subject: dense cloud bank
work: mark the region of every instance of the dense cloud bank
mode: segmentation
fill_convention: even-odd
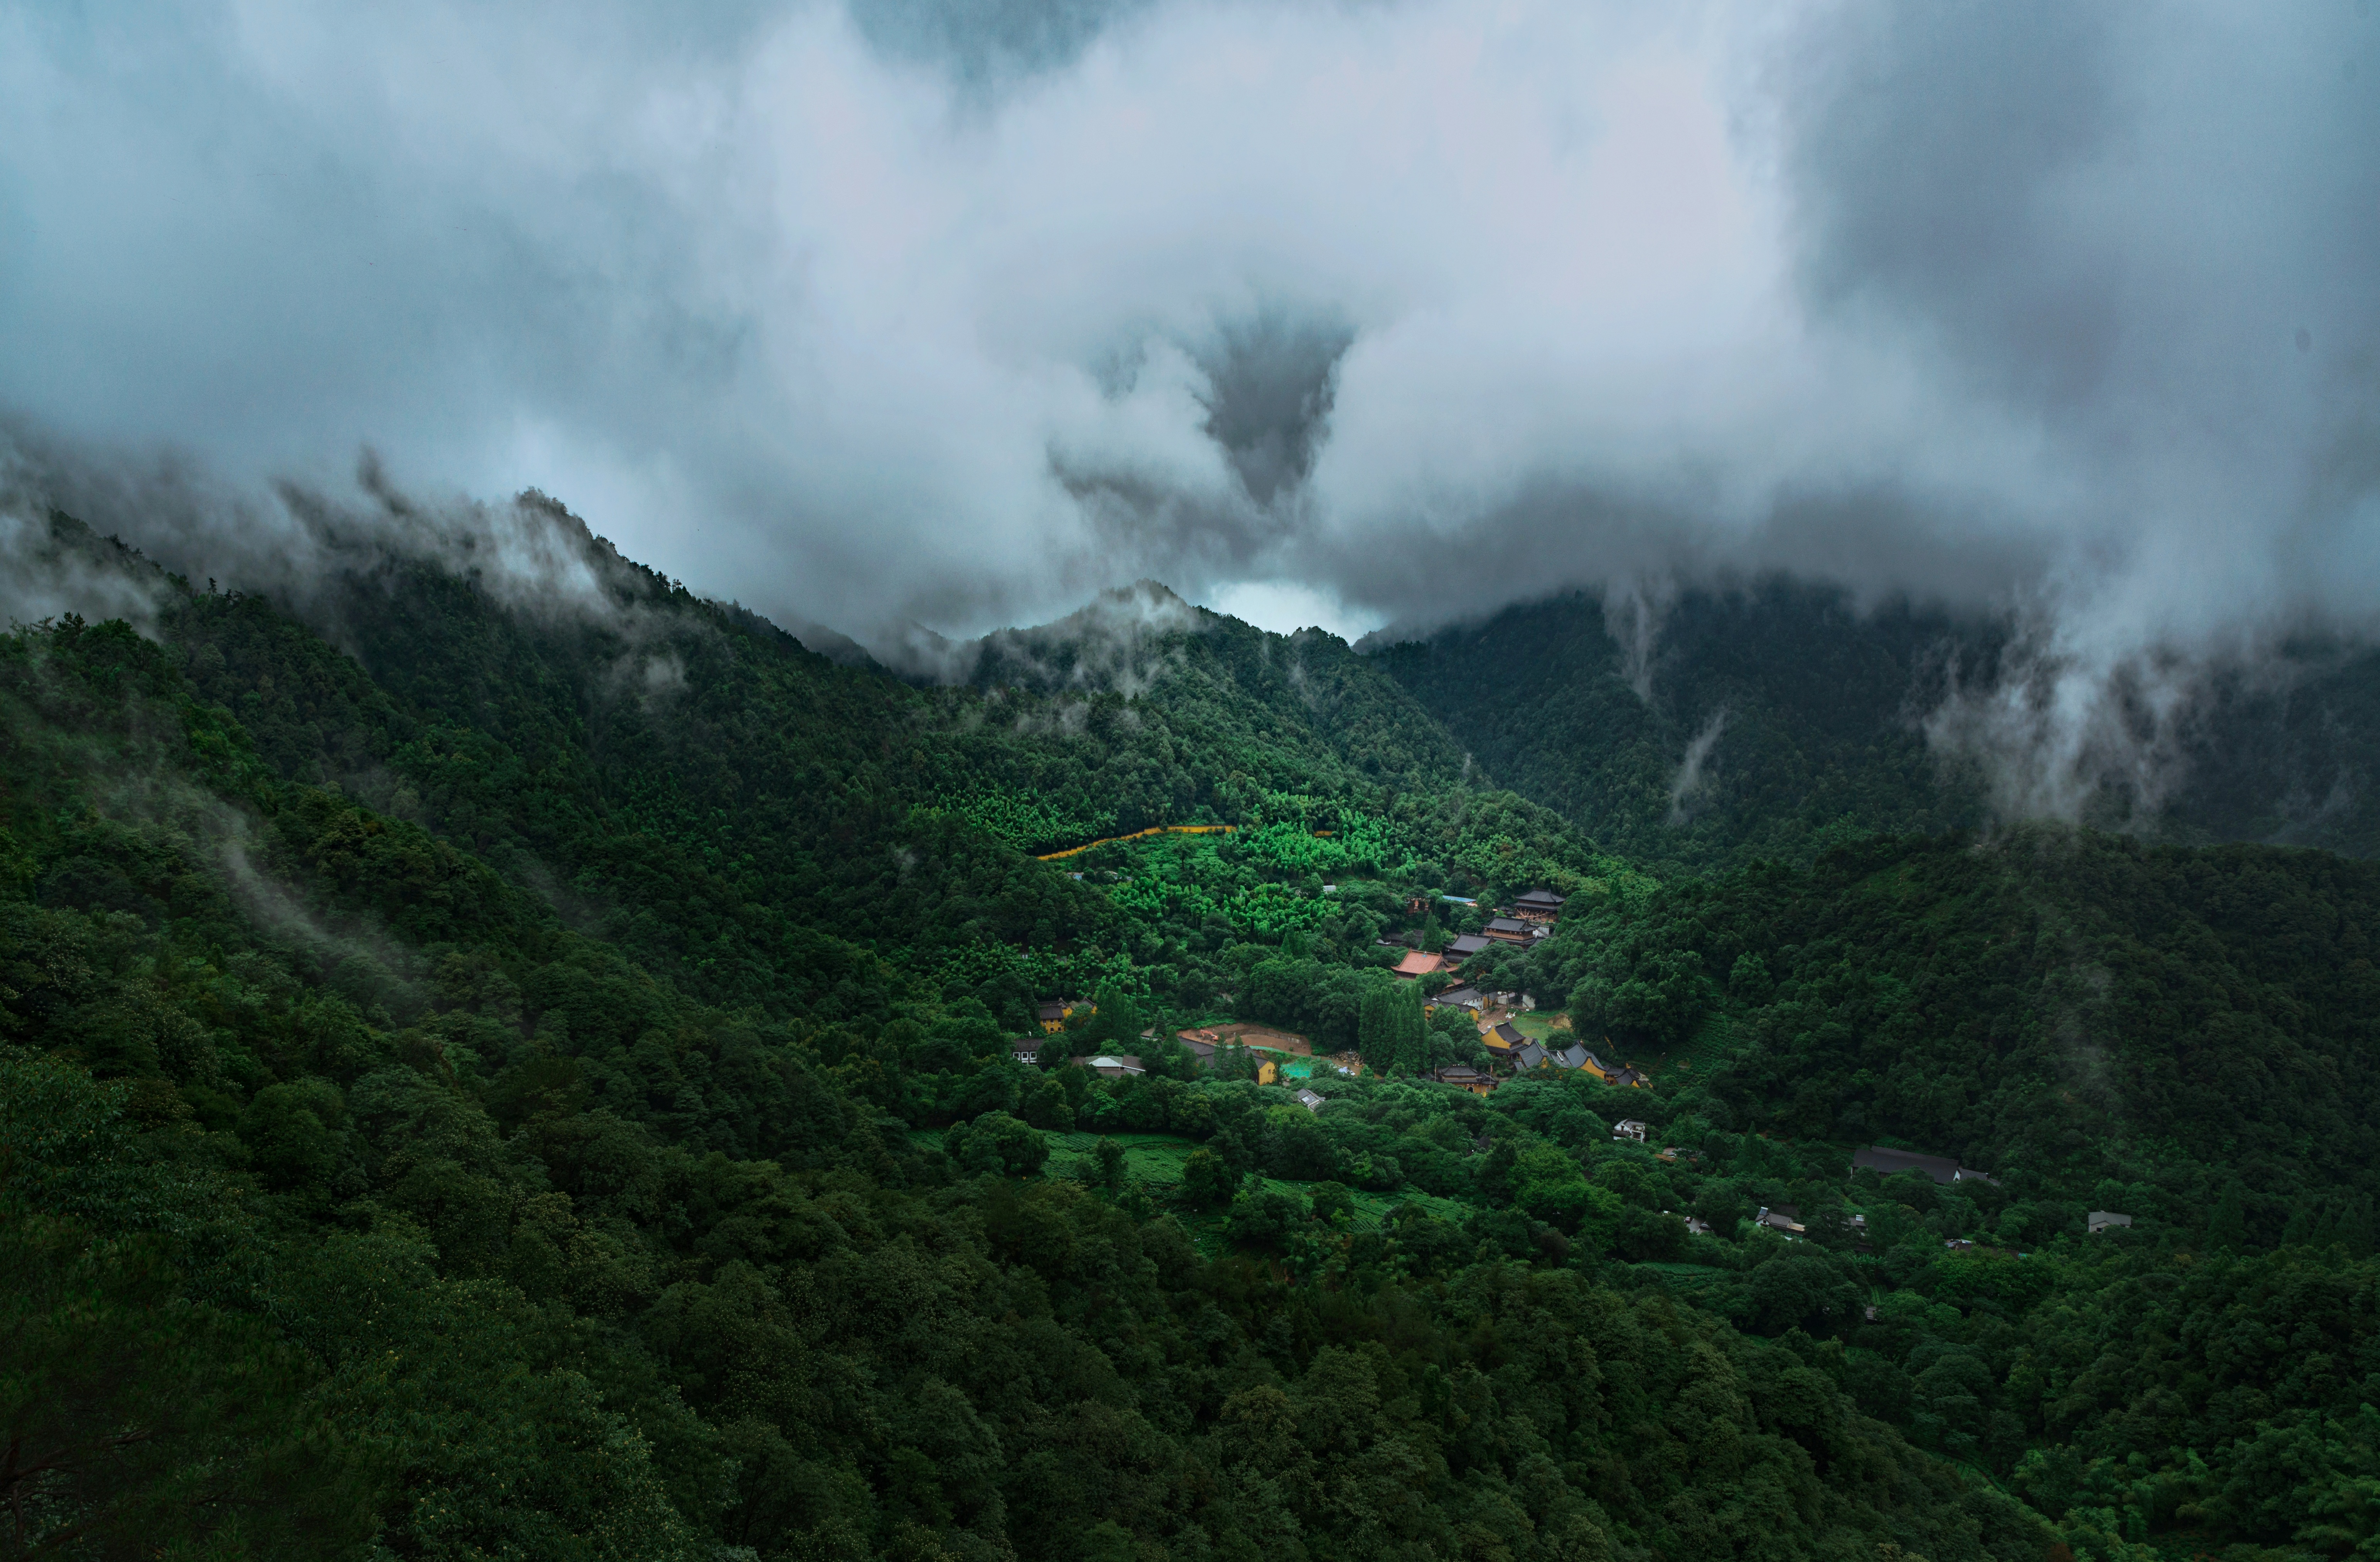
[[[2361,636],[2380,599],[2380,16],[2345,0],[2265,18],[2220,7],[1204,4],[790,4],[682,18],[625,6],[422,7],[348,15],[197,0],[120,12],[0,12],[0,402],[13,409],[17,468],[58,474],[62,448],[112,476],[128,537],[166,484],[281,535],[294,492],[379,515],[387,496],[349,478],[358,447],[384,452],[390,491],[556,492],[632,556],[797,625],[829,621],[881,648],[1050,617],[1144,575],[1228,609],[1423,627],[1582,581],[1642,608],[1683,581],[1777,571],[2012,612],[2024,624],[2021,678],[1966,692],[1937,735],[2034,756],[2010,806],[2064,808],[2053,775],[2119,698],[2132,730],[2187,708],[2196,680],[2311,624]]]

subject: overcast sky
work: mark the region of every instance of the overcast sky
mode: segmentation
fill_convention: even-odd
[[[1438,620],[1572,583],[1783,566],[1861,587],[2035,606],[2084,651],[2251,639],[2313,614],[2361,631],[2380,606],[2380,19],[2369,0],[2241,5],[1872,5],[920,0],[705,6],[470,4],[335,7],[273,0],[0,4],[0,401],[23,441],[66,442],[102,460],[176,453],[223,490],[266,494],[276,478],[346,492],[366,446],[412,492],[490,497],[538,486],[637,556],[707,593],[860,633],[906,618],[954,635],[1059,615],[1097,587],[1148,575],[1275,628]]]

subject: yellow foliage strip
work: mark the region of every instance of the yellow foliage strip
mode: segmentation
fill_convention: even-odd
[[[1220,825],[1190,825],[1153,827],[1136,832],[1098,840],[1068,850],[1040,855],[1037,860],[1047,861],[1060,860],[1087,852],[1106,844],[1137,840],[1165,833],[1193,833],[1232,832],[1238,827],[1223,824]]]

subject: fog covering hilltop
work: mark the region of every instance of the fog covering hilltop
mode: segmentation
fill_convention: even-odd
[[[918,793],[1007,817],[1009,836],[1042,850],[1174,818],[1237,817],[1257,793],[1510,786],[1612,851],[1683,867],[1811,852],[1863,834],[1990,828],[2029,818],[2060,818],[2168,841],[2255,840],[2368,853],[2380,843],[2374,789],[2380,676],[2362,644],[2304,633],[2214,662],[2145,662],[2077,707],[2066,673],[2019,614],[1876,599],[1777,574],[1720,587],[1639,582],[1526,602],[1419,637],[1383,630],[1352,649],[1318,629],[1278,636],[1190,603],[1157,581],[1108,591],[1055,622],[955,642],[914,626],[868,650],[822,624],[783,631],[738,604],[710,602],[624,558],[561,503],[533,491],[505,503],[424,499],[400,488],[367,456],[348,498],[285,483],[261,513],[191,485],[62,467],[125,537],[175,569],[261,591],[431,703],[452,710],[488,677],[390,607],[397,580],[461,578],[583,666],[562,681],[667,695],[715,628],[825,655],[885,701],[993,753],[1000,732],[1091,744],[1062,763],[965,761]],[[0,608],[28,621],[64,608],[148,622],[154,587],[84,557],[93,544],[47,535],[37,485],[18,484],[5,513],[13,570]]]
[[[252,536],[153,516],[145,541],[188,574],[178,575],[58,511],[11,522],[18,614],[119,613],[183,657],[197,694],[237,711],[262,756],[289,781],[335,787],[375,808],[458,832],[490,860],[571,902],[570,890],[627,869],[609,860],[625,835],[665,853],[634,872],[744,870],[768,914],[861,942],[881,938],[923,959],[1003,948],[1002,939],[1115,948],[1100,906],[1062,880],[1036,879],[1019,902],[954,893],[948,842],[1044,853],[1164,823],[1260,821],[1339,807],[1441,809],[1458,836],[1464,795],[1527,816],[1527,805],[1466,781],[1460,749],[1395,682],[1330,636],[1281,636],[1185,606],[1156,587],[1111,596],[1065,625],[988,638],[966,683],[897,678],[871,660],[824,658],[748,610],[705,600],[622,556],[558,503],[540,495],[459,511],[416,505],[392,489],[371,511],[293,503],[299,527],[269,549]],[[642,959],[685,963],[686,979],[731,997],[738,963],[652,949]],[[489,801],[490,776],[540,795],[534,809]],[[983,955],[1007,971],[1004,1003],[1023,1003],[1032,984],[1004,955]],[[747,921],[720,930],[730,946],[770,938]]]
[[[153,53],[127,56],[98,17],[67,12],[15,35],[0,111],[0,172],[19,226],[50,241],[23,252],[0,323],[0,439],[98,450],[103,466],[202,466],[251,491],[319,476],[370,440],[413,482],[563,492],[638,556],[787,624],[829,622],[872,646],[887,625],[919,620],[956,637],[1061,614],[1100,589],[1156,577],[1201,600],[1243,583],[1295,583],[1367,616],[1475,616],[1546,589],[1779,569],[1858,589],[2033,610],[2080,703],[2160,651],[2215,658],[2241,637],[2374,631],[2375,212],[2380,17],[2337,0],[2249,28],[2218,6],[2174,11],[1587,4],[1214,6],[1180,0],[760,0],[689,34],[629,4],[562,36],[536,8],[497,5],[440,21],[371,11],[286,28],[202,0],[141,11]],[[323,189],[351,200],[326,232]],[[454,58],[523,65],[457,75]]]
[[[1610,848],[1650,862],[1708,866],[1766,855],[1798,857],[1860,835],[1988,829],[2031,818],[2064,819],[2154,840],[2316,845],[2365,856],[2380,846],[2380,652],[2310,635],[2281,642],[2256,659],[2168,685],[2141,676],[2070,731],[2053,688],[2032,682],[2020,624],[2013,617],[1888,600],[1864,609],[1841,590],[1775,576],[1732,587],[1557,595],[1416,638],[1383,631],[1361,648],[1415,694],[1488,774],[1568,817]]]

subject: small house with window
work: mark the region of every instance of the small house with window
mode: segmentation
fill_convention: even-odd
[[[1063,1029],[1067,1020],[1078,1012],[1087,1014],[1096,1012],[1095,1006],[1082,999],[1062,999],[1040,1001],[1037,1010],[1037,1019],[1040,1028],[1045,1034],[1056,1034]]]

